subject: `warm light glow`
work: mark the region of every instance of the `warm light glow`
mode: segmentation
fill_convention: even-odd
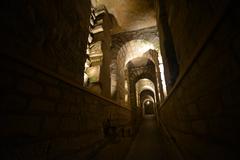
[[[154,50],[155,48],[153,44],[149,42],[142,40],[135,40],[128,42],[126,45],[128,49],[125,61],[125,67],[127,63],[131,60],[138,57],[142,57],[148,50],[152,49]]]
[[[136,83],[135,88],[136,86],[136,96],[137,106],[140,107],[140,93],[145,90],[151,90],[154,94],[154,98],[156,101],[156,97],[155,93],[156,95],[155,91],[155,87],[154,84],[151,80],[144,78],[145,79],[141,79]]]
[[[119,83],[118,82],[118,87],[122,89],[117,92],[119,92],[119,99],[124,102],[124,94],[123,90],[125,86],[124,85],[124,81],[128,75],[126,73],[127,65],[131,60],[131,64],[135,66],[140,66],[148,64],[151,61],[154,65],[156,61],[155,58],[151,53],[153,53],[150,51],[159,51],[159,45],[158,43],[156,44],[143,39],[135,39],[137,40],[132,40],[127,42],[119,49],[116,62],[117,66],[116,70],[118,75],[117,79]],[[159,84],[155,84],[157,85],[153,87],[150,86],[152,85],[144,85],[145,87],[138,90],[136,86],[136,93],[137,107],[141,107],[140,101],[139,98],[140,91],[144,90],[145,89],[150,89],[155,94],[154,97],[155,101],[156,99],[156,92],[158,87],[156,86]],[[142,59],[146,59],[148,61],[146,61]]]
[[[111,74],[111,96],[112,96],[116,93],[117,87],[117,81],[116,74]]]
[[[98,82],[99,81],[100,71],[100,66],[93,66],[95,67],[90,67],[86,69],[86,73],[88,77],[90,82],[92,83],[93,82]]]
[[[128,83],[126,79],[125,81],[125,101],[127,104],[128,100]]]
[[[148,101],[147,100],[146,105],[150,105],[150,101]]]
[[[155,93],[155,88],[154,84],[151,80],[144,78],[145,79],[141,79],[136,83],[135,88],[136,86],[136,90],[139,94],[140,93],[144,90],[150,90]]]
[[[89,27],[90,32],[94,34],[101,32],[105,31],[104,30],[102,26],[103,25],[98,25],[93,28]]]
[[[128,91],[128,83],[126,79],[125,82],[125,90]]]
[[[128,94],[125,94],[125,102],[128,102]]]
[[[167,95],[166,83],[165,78],[164,71],[164,67],[162,59],[162,57],[160,54],[158,58],[159,62],[159,66],[160,72],[162,83],[164,97],[168,96]]]
[[[92,43],[93,39],[93,37],[89,34],[88,38],[88,42],[91,43]]]
[[[87,59],[85,63],[85,71],[89,66],[90,68],[90,61]]]
[[[88,76],[85,72],[84,74],[84,86],[87,85],[88,77]]]

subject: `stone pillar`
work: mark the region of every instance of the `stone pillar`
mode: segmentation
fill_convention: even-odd
[[[96,84],[94,85],[99,87],[97,93],[110,98],[111,96],[111,90],[110,86],[111,84],[110,73],[110,69],[111,53],[110,55],[111,39],[110,30],[112,26],[110,18],[108,13],[105,7],[104,6],[100,6],[97,8],[92,8],[92,13],[90,21],[91,26],[89,27],[90,35],[91,35],[89,41],[90,45],[89,49],[89,53],[87,53],[89,56],[90,65],[86,67],[92,68],[96,67],[101,69],[100,70],[93,74],[98,74],[96,75],[92,75],[93,77],[98,77],[94,83]],[[94,84],[89,84],[91,85],[86,85],[91,89]]]

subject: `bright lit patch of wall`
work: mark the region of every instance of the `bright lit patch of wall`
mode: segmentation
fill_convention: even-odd
[[[128,94],[125,94],[125,101],[127,104],[128,100]]]
[[[116,74],[111,74],[111,96],[112,96],[116,93],[117,87],[117,81]]]
[[[153,97],[150,96],[148,97],[145,99],[144,99],[142,104],[146,104],[149,105],[150,103],[154,103],[154,101]]]
[[[88,76],[89,82],[91,83],[98,82],[99,81],[100,71],[100,66],[93,66],[95,67],[90,67],[86,69],[86,73]]]
[[[147,51],[154,50],[159,51],[159,43],[157,42],[158,38],[157,40],[158,37],[156,37],[156,43],[151,42],[143,39],[137,39],[126,42],[118,51],[116,62],[117,66],[116,68],[117,72],[118,86],[117,93],[118,91],[118,99],[120,104],[125,104],[124,99],[125,94],[124,89],[125,91],[124,85],[124,81],[127,76],[125,72],[126,71],[128,62],[129,62],[136,58],[143,58],[141,57],[147,58],[153,61],[154,64],[155,62],[152,55],[146,53],[149,52]]]
[[[143,40],[133,40],[129,42],[126,45],[127,49],[128,49],[125,61],[125,67],[127,63],[131,60],[138,57],[142,57],[144,53],[151,49],[155,49],[154,45],[151,43],[147,41]]]
[[[84,74],[84,86],[87,86],[89,77],[86,72],[87,68],[91,67],[90,66],[90,61],[87,59],[85,63],[85,64],[84,68],[85,66]]]
[[[128,91],[128,83],[126,79],[125,82],[125,91]]]
[[[102,25],[103,21],[104,20],[99,17],[99,18],[97,18],[98,16],[99,15],[105,12],[105,10],[104,8],[100,9],[96,9],[92,7],[91,9],[91,13],[89,18],[90,22],[89,29],[88,40],[86,52],[86,59],[84,73],[84,86],[86,87],[90,86],[91,83],[97,83],[99,82],[100,74],[100,70],[103,58],[102,43],[102,41],[99,41],[94,38],[94,34],[96,34],[104,31]],[[101,20],[96,20],[99,19],[100,18]]]
[[[163,91],[164,97],[168,96],[167,95],[166,82],[165,80],[164,69],[164,67],[162,57],[159,53],[158,59],[159,61],[159,67],[161,76]]]
[[[155,101],[156,101],[155,88],[154,84],[151,80],[144,78],[145,79],[141,79],[136,83],[135,88],[136,86],[136,97],[137,105],[139,108],[141,104],[140,103],[140,93],[145,90],[151,90],[154,94]]]
[[[128,83],[126,79],[125,82],[125,86],[124,84],[125,88],[125,101],[127,104],[128,100]]]
[[[88,76],[85,72],[84,74],[84,86],[86,86],[88,82]]]

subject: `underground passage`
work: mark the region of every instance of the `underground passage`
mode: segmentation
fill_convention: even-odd
[[[239,160],[240,124],[240,7],[236,0],[126,0],[2,0],[0,15],[1,19],[0,76],[1,97],[0,108],[0,160],[212,160]]]

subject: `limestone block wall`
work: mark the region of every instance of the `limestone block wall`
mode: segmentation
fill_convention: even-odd
[[[181,3],[174,0],[163,0],[164,5],[166,10],[167,17],[167,21],[171,32],[174,46],[175,49],[180,72],[185,70],[191,62],[192,57],[194,57],[196,53],[198,48],[204,43],[209,35],[217,24],[220,19],[224,13],[229,3],[229,0],[223,0],[219,2],[209,1],[194,2],[186,0],[181,1]]]
[[[1,94],[0,99],[0,159],[22,160],[31,159],[89,159],[93,157],[103,148],[107,146],[113,139],[125,136],[131,136],[130,111],[102,97],[97,96],[81,88],[83,81],[83,76],[89,21],[90,9],[90,2],[86,0],[54,1],[31,1],[3,0],[1,7],[1,25],[0,72],[1,76],[0,81]]]
[[[105,23],[104,24],[104,31],[105,29],[104,35],[102,39],[103,45],[102,43],[103,54],[104,52],[103,58],[103,62],[101,68],[101,77],[100,79],[102,87],[102,95],[106,97],[111,98],[111,81],[110,72],[111,54],[111,50],[110,52],[112,40],[111,39],[111,30],[113,27],[113,23],[111,19],[111,17],[109,13],[105,13],[107,14],[103,17]]]
[[[110,83],[110,69],[111,53],[110,55],[111,39],[110,31],[111,29],[113,24],[112,23],[110,15],[105,7],[106,6],[99,6],[95,8],[92,8],[92,11],[90,19],[91,23],[89,36],[92,38],[88,43],[89,58],[86,60],[89,62],[88,67],[85,67],[85,71],[87,75],[89,80],[85,82],[85,86],[90,90],[109,98],[111,97]],[[91,74],[91,70],[96,70],[97,67],[100,70],[93,74],[93,71]],[[97,90],[95,89],[98,88]]]
[[[1,150],[0,159],[11,159],[72,159],[76,158],[81,159],[88,159],[97,155],[98,151],[112,143],[113,139],[124,137],[131,137],[131,111],[116,104],[102,97],[97,96],[83,89],[77,84],[67,79],[35,65],[12,59],[1,57],[1,73],[2,77],[0,82],[2,92],[1,97],[1,105],[0,110],[1,116],[0,131],[1,129],[0,138],[1,142],[0,146]]]
[[[152,44],[154,49],[158,50],[159,48],[159,39],[157,29],[157,27],[150,27],[148,28],[147,28],[135,31],[124,32],[113,35],[112,36],[112,45],[111,50],[112,56],[111,65],[113,66],[111,72],[112,75],[117,77],[117,84],[113,84],[116,86],[112,86],[116,88],[116,99],[120,104],[125,105],[125,102],[124,97],[126,92],[125,89],[125,76],[124,66],[126,62],[126,58],[128,57],[132,57],[136,56],[137,53],[133,52],[144,45],[143,40],[147,44]],[[138,43],[142,45],[134,45]],[[137,52],[140,54],[141,52],[142,51]]]
[[[239,117],[240,113],[239,108],[239,87],[240,73],[239,68],[240,64],[239,57],[239,43],[240,39],[239,34],[239,25],[238,18],[240,13],[237,5],[230,1],[221,1],[220,3],[212,1],[196,2],[184,1],[184,3],[177,3],[174,1],[166,0],[166,6],[168,9],[169,19],[169,23],[172,33],[177,54],[179,58],[180,66],[180,75],[174,87],[163,104],[159,108],[159,115],[160,121],[167,134],[171,140],[171,150],[179,150],[180,159],[185,159],[189,160],[196,159],[239,159],[237,147],[240,141],[239,136]],[[188,4],[190,8],[183,8],[183,4]]]
[[[90,10],[90,0],[51,1],[45,0],[31,2],[33,1],[3,0],[1,7],[1,48],[1,52],[16,57],[23,57],[23,58],[48,68],[50,70],[72,79],[81,84],[83,83],[84,66],[89,22]]]

